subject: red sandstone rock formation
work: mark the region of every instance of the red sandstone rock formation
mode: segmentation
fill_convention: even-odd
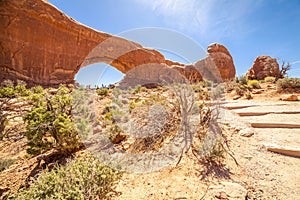
[[[280,73],[279,65],[276,59],[269,56],[258,56],[254,62],[253,66],[250,68],[246,74],[247,78],[251,80],[255,80],[254,79],[258,80],[262,80],[266,77],[269,76],[273,77],[277,77]]]
[[[234,79],[236,72],[232,57],[229,52],[224,46],[220,44],[215,43],[208,46],[207,51],[208,53],[206,58],[202,59],[197,62],[193,64],[173,67],[178,70],[192,81],[205,79],[210,80],[217,82],[229,81]]]
[[[0,80],[9,79],[20,79],[26,81],[29,85],[36,84],[40,84],[46,86],[53,86],[62,83],[72,83],[75,75],[80,68],[86,56],[100,43],[105,42],[106,46],[102,46],[103,52],[101,57],[96,61],[108,63],[124,73],[129,69],[144,63],[160,63],[165,61],[164,57],[157,51],[145,49],[139,44],[101,32],[92,29],[77,22],[63,13],[47,2],[40,0],[10,0],[0,2],[0,25],[2,28],[0,35]]]
[[[233,79],[235,75],[235,70],[232,58],[228,51],[224,46],[217,44],[210,45],[208,48],[208,57],[192,65],[185,65],[165,59],[163,55],[157,51],[144,48],[140,45],[131,41],[94,30],[79,23],[66,15],[50,4],[42,0],[10,0],[6,1],[0,1],[0,25],[3,29],[0,33],[0,81],[7,79],[17,80],[18,79],[26,81],[30,85],[38,84],[46,86],[53,86],[63,83],[73,83],[75,74],[79,71],[80,68],[93,63],[100,62],[107,63],[124,73],[138,66],[146,64],[163,64],[175,69],[188,78],[193,81],[202,80],[202,77],[214,80],[217,76],[219,80],[224,81]]]
[[[196,67],[200,72],[204,78],[212,80],[225,81],[233,80],[235,77],[236,72],[232,57],[228,50],[224,46],[220,44],[215,43],[210,45],[209,45],[207,49],[208,54],[206,58],[202,61],[197,62],[195,65]]]

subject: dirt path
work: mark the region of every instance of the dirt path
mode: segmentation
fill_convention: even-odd
[[[265,198],[284,199],[298,199],[300,192],[299,182],[300,174],[300,159],[273,153],[266,151],[265,146],[272,144],[300,148],[300,128],[289,128],[289,124],[300,125],[300,104],[291,102],[268,102],[264,101],[254,102],[240,101],[236,103],[228,104],[226,105],[231,108],[231,111],[241,116],[240,119],[246,123],[253,125],[253,123],[265,124],[286,124],[280,128],[252,128],[255,134],[250,138],[243,139],[243,141],[240,146],[242,148],[235,148],[235,154],[244,154],[249,160],[244,162],[244,163],[248,172],[248,180],[251,185],[263,191]],[[245,150],[241,145],[248,145],[246,152],[242,152]],[[234,109],[246,105],[250,107]]]
[[[235,195],[239,190],[231,191],[225,189],[224,182],[231,183],[241,186],[247,190],[247,199],[299,199],[300,189],[299,184],[300,176],[300,159],[270,152],[266,150],[265,144],[290,145],[288,146],[300,147],[300,128],[255,128],[251,127],[251,122],[274,122],[278,123],[285,122],[299,124],[300,120],[299,115],[294,111],[300,111],[300,107],[299,103],[268,102],[240,101],[225,104],[232,109],[227,110],[224,117],[226,134],[229,140],[231,150],[239,163],[238,167],[230,157],[225,160],[226,165],[220,169],[213,166],[207,166],[199,164],[191,154],[186,155],[178,167],[174,168],[170,166],[160,171],[147,174],[125,174],[122,180],[117,186],[117,190],[121,194],[114,199],[221,199],[243,199]],[[243,130],[253,131],[254,135],[250,137],[244,137],[240,135]],[[259,113],[251,116],[239,116],[238,113]],[[217,192],[212,188],[224,188],[224,192]],[[281,114],[276,114],[279,110]],[[286,114],[282,113],[285,110]]]

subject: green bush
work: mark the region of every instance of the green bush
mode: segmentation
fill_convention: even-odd
[[[283,78],[285,79],[280,79],[276,82],[277,84],[277,89],[278,91],[287,90],[291,92],[292,91],[299,91],[300,89],[300,78]]]
[[[7,158],[9,159],[0,159],[0,172],[1,172],[6,169],[13,164],[14,164],[15,160],[13,159]]]
[[[69,163],[65,166],[57,167],[51,171],[42,173],[37,179],[33,181],[28,189],[21,189],[17,195],[16,199],[21,200],[44,199],[76,200],[95,199],[110,199],[110,197],[113,192],[113,187],[117,180],[121,177],[121,173],[115,170],[100,164],[98,160],[91,156],[88,156],[84,158],[79,158]]]
[[[209,80],[205,80],[205,82],[204,82],[206,87],[212,87],[214,83],[213,81]]]
[[[270,83],[275,83],[276,79],[277,78],[273,77],[267,76],[269,77],[265,77],[264,81]]]
[[[50,149],[55,148],[62,153],[68,154],[79,148],[82,145],[79,140],[76,127],[71,115],[72,109],[72,103],[71,90],[61,84],[56,93],[57,94],[51,95],[44,91],[40,93],[33,94],[31,97],[32,110],[25,115],[24,119],[27,123],[26,130],[25,134],[27,138],[29,148],[27,149],[28,153],[33,155],[41,153]]]
[[[246,92],[244,95],[247,100],[253,99],[253,97],[251,93],[252,92]]]
[[[100,88],[96,90],[97,94],[101,97],[102,97],[102,98],[107,96],[109,92],[109,89],[107,88]]]
[[[240,84],[245,85],[247,84],[248,80],[246,76],[241,76],[235,81]]]
[[[133,90],[132,94],[133,92],[133,94],[137,94],[141,92],[146,92],[147,90],[147,88],[143,86],[139,85],[137,85]]]
[[[31,94],[30,89],[29,91],[26,87],[26,84],[24,82],[18,81],[18,83],[15,87],[11,81],[6,80],[1,84],[0,91],[0,98],[14,98],[18,97],[29,96]]]
[[[250,86],[252,88],[256,89],[260,89],[261,88],[258,80],[250,80],[247,82],[248,86]]]

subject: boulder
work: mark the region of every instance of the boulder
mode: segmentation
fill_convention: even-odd
[[[200,72],[196,69],[194,65],[173,65],[170,67],[178,71],[190,81],[190,82],[194,82],[203,81],[203,78]]]
[[[298,101],[299,100],[297,95],[291,94],[287,95],[282,95],[280,98],[280,100],[285,101]]]
[[[253,79],[260,80],[264,80],[265,77],[278,77],[280,73],[279,65],[276,59],[277,58],[272,58],[269,56],[258,56],[254,62],[253,66],[247,71],[246,76],[249,80],[255,80]]]
[[[220,82],[229,81],[234,79],[236,74],[236,70],[234,64],[233,59],[231,55],[224,45],[220,45],[222,44],[212,43],[214,44],[210,44],[207,48],[207,57],[199,61],[194,64],[196,69],[198,70],[204,79],[212,80],[216,82]]]

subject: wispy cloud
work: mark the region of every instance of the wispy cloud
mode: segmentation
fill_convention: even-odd
[[[300,60],[296,61],[290,63],[293,65],[294,64],[300,63]]]
[[[234,33],[234,32],[241,31],[245,33],[253,31],[254,27],[248,26],[245,21],[249,14],[255,10],[259,6],[261,1],[254,1],[250,0],[238,1],[214,0],[203,0],[199,1],[195,0],[151,0],[153,1],[145,0],[137,0],[137,2],[149,8],[158,15],[161,16],[165,23],[180,29],[187,31],[201,34],[201,36],[218,35],[225,37]]]

